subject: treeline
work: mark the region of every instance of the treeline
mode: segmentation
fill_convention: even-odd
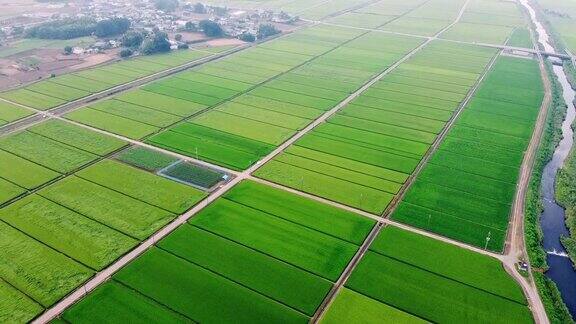
[[[107,37],[125,33],[130,27],[130,20],[123,18],[114,18],[97,21],[91,18],[78,18],[76,19],[65,19],[44,23],[27,29],[26,33],[26,37],[30,38],[51,39],[70,39],[92,35],[100,37]]]
[[[563,302],[557,287],[543,272],[547,270],[546,254],[542,245],[543,235],[540,226],[540,217],[542,212],[541,181],[544,168],[552,157],[555,148],[562,136],[560,126],[566,113],[566,107],[560,91],[561,87],[552,71],[551,63],[547,63],[547,71],[552,83],[552,101],[549,107],[544,133],[540,144],[526,198],[525,213],[525,241],[530,263],[533,269],[532,273],[547,314],[551,323],[572,323],[567,307]]]
[[[138,31],[130,31],[124,34],[121,40],[122,45],[124,48],[120,53],[120,57],[130,57],[134,52],[139,51],[147,55],[158,53],[166,52],[170,51],[171,47],[167,34],[155,28],[151,33]]]
[[[566,236],[561,239],[563,245],[567,251],[576,269],[576,186],[573,185],[576,183],[576,146],[574,142],[571,151],[562,169],[560,169],[558,175],[556,183],[556,196],[558,203],[565,208],[566,224],[569,230],[570,235]],[[569,82],[572,88],[576,89],[576,68],[570,63],[564,63],[564,72],[565,70]],[[572,129],[576,129],[576,123],[572,125]],[[576,104],[576,99],[574,103]]]

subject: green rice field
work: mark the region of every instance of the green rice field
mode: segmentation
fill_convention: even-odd
[[[4,125],[32,115],[34,112],[18,106],[16,105],[4,102],[0,102],[0,127]]]
[[[258,177],[340,203],[376,214],[382,214],[442,130],[454,111],[458,107],[495,54],[494,50],[466,45],[448,43],[437,41],[427,46],[363,93],[326,122],[309,133],[279,156],[256,172]],[[439,60],[438,56],[452,56],[450,62]],[[458,52],[460,56],[453,56],[453,52]]]
[[[117,293],[125,295],[133,289],[143,298],[149,298],[148,307],[155,302],[157,308],[174,310],[182,316],[195,321],[223,320],[229,318],[244,322],[265,322],[270,321],[305,322],[312,316],[345,265],[373,225],[372,221],[335,208],[253,182],[242,182],[192,220],[158,243],[156,247],[118,274],[104,291],[108,291],[106,298],[116,298]],[[206,301],[213,305],[225,302],[227,306],[219,308],[201,307]],[[184,303],[179,302],[178,295],[185,292],[188,297]],[[129,304],[140,302],[133,296],[126,299]],[[134,308],[118,309],[120,314],[131,312]],[[83,302],[86,306],[98,300],[90,298]],[[86,316],[72,310],[69,316]],[[169,273],[171,285],[163,279]],[[184,291],[177,287],[190,287]]]
[[[30,323],[71,293],[84,290],[83,284],[125,256],[129,261],[105,280],[88,289],[50,323],[308,323],[316,319],[322,323],[534,323],[530,300],[498,256],[504,249],[518,176],[544,97],[538,60],[502,54],[493,44],[533,48],[523,11],[513,2],[490,0],[207,0],[207,4],[248,11],[255,8],[298,15],[303,20],[283,28],[283,34],[228,53],[231,46],[194,48],[160,55],[142,56],[54,77],[0,93],[0,323]],[[82,105],[53,116],[59,106],[218,53],[224,56]],[[462,243],[434,239],[430,232]]]
[[[508,226],[509,216],[524,152],[529,142],[543,95],[537,61],[505,57],[500,57],[446,138],[407,194],[391,218],[481,247],[487,245],[491,250],[502,251]]]
[[[0,97],[38,110],[47,110],[58,106],[131,81],[211,55],[209,52],[194,50],[186,50],[159,55],[139,57],[118,62],[56,77],[37,82],[23,88],[0,93]],[[3,119],[0,113],[0,126]]]
[[[380,233],[326,314],[323,321],[328,323],[358,320],[372,322],[383,316],[393,318],[395,322],[415,323],[424,321],[431,322],[455,322],[464,321],[476,323],[494,322],[503,323],[517,322],[528,323],[533,320],[520,288],[509,276],[497,260],[428,238],[392,227],[386,227]]]

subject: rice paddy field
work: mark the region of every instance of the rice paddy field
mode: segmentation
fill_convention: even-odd
[[[58,120],[50,120],[0,138],[0,205],[1,257],[0,272],[2,296],[0,318],[4,322],[25,322],[66,295],[78,285],[133,248],[160,228],[205,197],[202,191],[108,157],[128,146],[124,141]],[[130,161],[144,160],[144,158],[132,155]]]
[[[12,104],[5,102],[0,102],[0,127],[9,123],[16,121],[34,114],[34,112],[25,108]]]
[[[487,1],[477,0],[471,2],[467,7],[460,21],[443,35],[442,38],[479,43],[504,44],[515,30],[515,28],[526,26],[526,21],[517,2]]]
[[[96,103],[65,115],[71,120],[130,138],[143,140],[156,146],[236,170],[246,169],[314,120],[339,103],[371,78],[375,76],[422,42],[416,38],[353,30],[329,26],[318,26],[301,31],[153,83],[106,101]]]
[[[121,271],[95,292],[66,312],[62,318],[71,322],[81,322],[106,315],[114,318],[141,318],[153,313],[197,322],[216,321],[263,322],[307,322],[373,225],[370,220],[253,182],[243,182],[188,223],[160,242],[136,261]],[[520,288],[504,271],[498,261],[389,226],[381,233],[360,265],[327,313],[324,322],[375,321],[385,318],[414,322],[468,319],[473,322],[493,321],[498,322],[531,322],[531,316]],[[489,307],[497,307],[508,314],[503,317]],[[459,304],[459,312],[450,315],[453,304]],[[430,298],[429,293],[439,298]]]
[[[436,138],[482,73],[497,51],[491,49],[437,41],[430,44],[376,83],[327,121],[313,130],[255,173],[258,177],[334,201],[376,214],[382,214],[426,153]],[[449,62],[444,59],[451,56]]]
[[[500,261],[520,167],[538,115],[544,92],[537,60],[506,55],[482,42],[532,48],[529,29],[515,3],[492,0],[385,0],[379,1],[319,0],[240,0],[225,2],[229,7],[281,9],[321,23],[309,26],[67,112],[0,135],[0,323],[25,323],[34,319],[144,242],[151,246],[57,316],[53,322],[82,323],[97,322],[372,323],[534,323],[525,293]],[[47,110],[62,104],[211,54],[192,50],[169,55],[144,57],[61,76],[0,95],[21,105],[0,102],[0,127],[27,117],[36,109]],[[434,239],[430,232],[462,242],[461,246]],[[494,251],[480,254],[472,246]],[[390,217],[395,227],[379,217]]]
[[[493,322],[498,323],[528,323],[533,320],[521,290],[503,269],[497,260],[392,227],[386,227],[381,232],[330,307],[322,321],[324,323],[377,322],[383,318],[390,319],[390,322],[415,323],[431,322],[444,323],[460,322],[477,323]]]
[[[537,61],[506,57],[500,57],[447,136],[402,201],[392,218],[481,247],[486,246],[492,250],[501,251],[505,240],[511,207],[514,197],[518,175],[524,152],[529,142],[543,96]]]
[[[39,110],[48,110],[55,107],[128,82],[211,55],[209,51],[193,50],[184,50],[176,52],[135,58],[63,75],[37,82],[23,88],[0,93],[0,98]],[[0,113],[0,126],[3,119]],[[5,109],[0,108],[0,112]]]

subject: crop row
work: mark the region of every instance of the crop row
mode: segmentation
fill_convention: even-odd
[[[393,218],[420,227],[478,246],[484,246],[497,251],[502,250],[508,225],[509,216],[524,152],[530,139],[543,96],[543,91],[537,61],[506,57],[500,57],[437,151],[401,203]]]
[[[496,51],[472,46],[437,41],[432,43],[383,78],[331,118],[298,141],[281,155],[256,172],[256,176],[287,186],[376,214],[382,213],[427,151],[488,63]],[[452,56],[449,62],[437,59],[448,55]]]

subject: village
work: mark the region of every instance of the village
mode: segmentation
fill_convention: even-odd
[[[67,39],[47,39],[30,37],[29,30],[52,23],[62,21],[100,21],[119,18],[130,22],[128,33],[134,33],[145,38],[158,32],[165,33],[171,50],[183,49],[204,44],[222,38],[231,43],[250,42],[269,35],[294,29],[299,23],[298,17],[282,12],[275,12],[267,10],[247,10],[213,6],[197,2],[179,2],[172,0],[150,0],[116,1],[95,0],[90,1],[31,3],[27,12],[21,12],[9,17],[0,17],[0,90],[7,89],[53,75],[57,75],[105,63],[125,57],[146,54],[141,49],[125,45],[124,33],[96,38],[94,34]],[[211,28],[215,28],[216,32],[203,30],[201,22],[209,22]],[[258,32],[261,26],[269,26],[272,31],[264,35]]]

